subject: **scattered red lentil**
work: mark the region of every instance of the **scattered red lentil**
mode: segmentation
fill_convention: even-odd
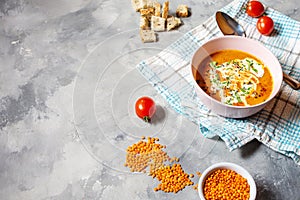
[[[200,177],[202,174],[198,171],[195,173]]]
[[[164,162],[171,159],[163,150],[164,146],[156,143],[157,139],[148,137],[147,141],[140,141],[127,148],[127,152],[125,166],[131,168],[129,169],[133,172],[140,172],[144,171],[148,167],[150,167],[150,172],[154,171],[158,168],[162,166]]]
[[[185,173],[180,164],[175,163],[171,166],[164,163],[168,161],[172,163],[173,162],[178,162],[179,158],[175,157],[171,158],[163,150],[167,146],[156,143],[160,139],[156,138],[147,137],[147,141],[140,141],[127,148],[126,162],[125,162],[124,166],[129,167],[132,172],[142,172],[146,173],[146,169],[149,168],[149,175],[159,180],[160,184],[153,190],[156,191],[172,192],[176,193],[181,190],[187,186],[195,184],[188,178],[194,176],[193,174],[189,175],[190,174]],[[144,135],[141,140],[145,140]]]
[[[194,190],[198,191],[198,184],[195,184],[193,187]]]
[[[161,190],[165,192],[172,192],[176,193],[181,190],[187,186],[195,184],[189,179],[189,175],[185,173],[180,164],[175,163],[171,166],[164,166],[160,168],[154,172],[155,176],[161,182],[156,189],[155,187],[154,190],[156,191]]]

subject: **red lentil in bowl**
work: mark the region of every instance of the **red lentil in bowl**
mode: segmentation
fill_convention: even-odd
[[[243,200],[254,200],[256,196],[256,186],[254,181],[252,177],[245,169],[238,165],[231,163],[221,162],[223,163],[218,163],[213,165],[205,170],[200,178],[198,186],[198,192],[201,200],[221,199],[232,200],[240,199]]]

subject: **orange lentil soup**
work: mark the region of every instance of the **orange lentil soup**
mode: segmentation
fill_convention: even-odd
[[[269,70],[259,59],[245,52],[237,50],[223,50],[212,54],[205,59],[199,66],[195,78],[199,86],[209,95],[225,104],[237,106],[249,106],[259,104],[267,100],[271,94],[273,89],[273,79]]]

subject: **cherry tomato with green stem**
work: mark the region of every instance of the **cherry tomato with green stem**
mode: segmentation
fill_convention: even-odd
[[[274,23],[272,19],[273,18],[271,18],[267,16],[263,16],[259,18],[257,22],[256,26],[259,32],[264,35],[270,35],[274,29]]]
[[[257,18],[255,17],[261,17],[259,16],[263,15],[264,11],[265,11],[264,7],[262,3],[258,1],[253,0],[249,2],[248,3],[246,8],[246,12],[249,16],[253,17]]]
[[[156,109],[156,105],[154,101],[154,100],[149,97],[148,97],[145,96],[138,99],[135,104],[135,110],[138,117],[142,119],[146,122],[150,122],[151,120],[151,119],[155,113]]]

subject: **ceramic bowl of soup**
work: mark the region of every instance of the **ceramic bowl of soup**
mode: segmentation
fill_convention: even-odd
[[[258,112],[266,106],[276,95],[279,91],[283,80],[282,69],[276,57],[264,46],[259,42],[248,38],[236,36],[224,36],[212,39],[202,45],[194,54],[191,63],[191,73],[195,90],[201,102],[215,113],[225,117],[236,118],[242,118],[250,116]]]

